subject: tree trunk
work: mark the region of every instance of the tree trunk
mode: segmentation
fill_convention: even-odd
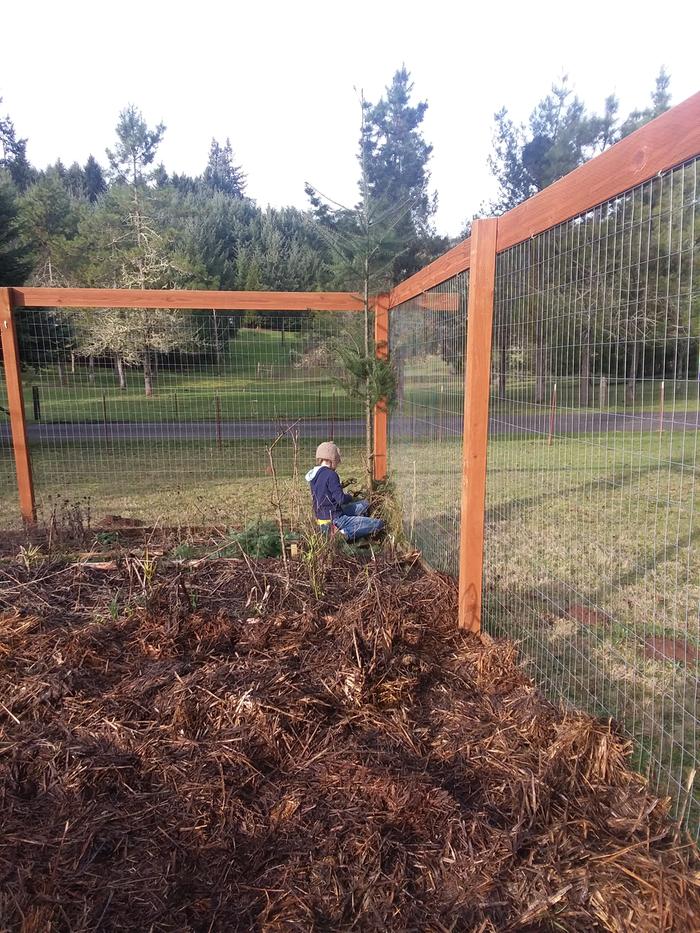
[[[370,491],[373,487],[373,461],[372,438],[372,407],[369,398],[367,398],[365,408],[366,453],[368,465],[367,472],[367,487]]]
[[[75,354],[72,350],[70,355],[71,359],[71,374],[75,375],[76,369],[76,359]]]
[[[212,309],[213,319],[213,330],[215,354],[217,372],[221,373],[221,345],[217,315],[216,310]]]
[[[539,301],[540,286],[539,277],[539,270],[536,264],[536,257],[532,255],[536,245],[531,240],[528,245],[529,255],[528,260],[529,268],[528,275],[530,292],[529,303],[529,311],[530,319],[534,324],[533,330],[534,342],[534,359],[535,381],[534,404],[545,404],[546,381],[545,328],[540,312]]]
[[[498,383],[498,394],[500,398],[505,399],[507,390],[508,353],[509,337],[509,331],[507,326],[503,325],[501,329],[500,362],[499,364]]]
[[[634,404],[636,396],[636,388],[638,357],[638,343],[635,341],[632,346],[632,352],[628,367],[625,398],[628,404]]]
[[[586,339],[581,351],[579,382],[579,402],[581,407],[589,407],[591,400],[591,357],[589,340],[587,334]]]
[[[680,367],[677,378],[682,379],[689,379],[689,369],[690,349],[689,342],[685,342],[683,346],[683,350],[680,356]]]
[[[143,356],[143,368],[145,393],[146,397],[153,397],[153,385],[152,364],[150,350],[145,350]]]
[[[60,386],[66,386],[65,370],[62,362],[59,356],[57,359],[57,373]]]
[[[546,382],[546,365],[544,341],[543,326],[542,322],[538,317],[535,327],[535,391],[534,400],[535,404],[545,404]]]
[[[362,214],[363,232],[366,238],[366,251],[363,258],[364,285],[364,350],[368,373],[365,385],[365,451],[367,475],[367,488],[370,492],[373,487],[373,463],[372,408],[371,401],[372,387],[369,363],[371,345],[370,340],[370,329],[369,306],[371,240],[369,198],[369,189],[366,158],[366,148],[364,144],[366,111],[364,101],[364,95],[362,92],[361,103],[361,138],[364,142],[361,146],[361,177],[362,199]]]
[[[679,364],[682,364],[681,347],[679,339],[676,337],[674,341],[673,368],[673,377],[674,383],[679,377]]]
[[[123,362],[122,358],[119,354],[115,354],[114,359],[115,371],[117,376],[119,388],[120,390],[125,391],[127,387]]]
[[[89,380],[90,385],[95,385],[95,358],[92,354],[88,358]]]

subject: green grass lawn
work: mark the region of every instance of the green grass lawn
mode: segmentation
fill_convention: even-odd
[[[638,380],[634,403],[626,401],[624,380],[609,379],[606,404],[601,403],[599,377],[594,378],[589,407],[580,405],[580,386],[577,377],[551,375],[548,380],[544,405],[534,403],[535,384],[534,379],[515,374],[508,375],[505,396],[498,395],[497,376],[493,373],[491,388],[491,406],[494,411],[504,408],[511,408],[519,413],[549,409],[552,397],[553,383],[557,384],[557,410],[605,411],[630,414],[659,412],[661,408],[661,378]],[[405,370],[405,401],[431,409],[461,413],[463,376],[450,370],[442,358],[429,356],[422,359],[408,361]],[[664,379],[664,413],[700,410],[700,380]]]
[[[624,380],[608,380],[607,402],[601,401],[600,380],[597,376],[593,381],[588,409],[625,413],[659,412],[661,408],[661,377],[639,380],[636,386],[634,403],[627,402]],[[664,411],[669,413],[687,411],[696,412],[700,407],[700,380],[664,379]],[[492,385],[492,403],[500,406],[516,404],[518,409],[533,405],[535,386],[533,378],[510,377],[505,396],[497,396],[495,379]],[[575,378],[552,375],[548,380],[545,407],[551,404],[553,384],[557,384],[557,405],[559,409],[574,410],[581,409],[579,380]]]
[[[89,511],[94,524],[105,516],[114,514],[169,526],[192,524],[221,524],[239,528],[259,518],[272,518],[275,514],[274,484],[264,441],[224,441],[221,450],[212,442],[121,442],[113,448],[103,443],[73,443],[32,447],[32,461],[39,520],[46,523],[55,509],[77,504]],[[292,442],[285,438],[274,450],[274,461],[285,517],[291,522],[309,511],[309,491],[303,475],[314,463],[315,441],[300,441],[296,456]],[[7,448],[0,448],[0,514],[3,528],[21,528],[12,458]],[[342,478],[363,478],[360,445],[362,440],[337,438],[343,452]]]
[[[184,362],[176,371],[161,368],[156,377],[154,397],[145,397],[142,372],[138,367],[127,369],[127,390],[120,391],[111,368],[97,368],[92,383],[85,363],[78,363],[74,374],[67,366],[62,383],[55,365],[34,371],[28,368],[23,375],[25,410],[28,422],[34,421],[33,391],[38,389],[42,422],[90,421],[164,422],[217,420],[217,399],[223,420],[266,420],[314,417],[341,419],[362,417],[359,402],[349,398],[337,379],[339,373],[335,365],[299,367],[299,361],[314,339],[307,334],[243,329],[230,341],[221,367]],[[461,413],[463,376],[450,370],[441,358],[430,357],[407,363],[405,375],[405,400],[428,410],[441,410],[447,414]],[[660,411],[660,379],[640,381],[634,405],[626,403],[623,381],[610,382],[608,404],[601,407],[597,384],[589,411],[603,410],[630,414]],[[521,414],[543,410],[533,404],[534,383],[515,375],[509,377],[506,396],[498,399],[493,385],[492,410],[496,413],[506,406]],[[696,411],[700,406],[700,382],[666,380],[664,412]],[[557,379],[558,411],[580,410],[578,381],[571,377]],[[0,380],[0,406],[6,407],[4,383]],[[550,384],[545,407],[551,397]]]
[[[647,658],[644,641],[653,636],[671,637],[700,650],[700,526],[693,522],[698,483],[697,431],[659,434],[652,432],[625,432],[558,438],[550,448],[545,438],[494,437],[489,441],[485,571],[485,615],[487,631],[518,639],[533,674],[552,696],[600,715],[616,717],[635,739],[636,765],[649,771],[661,792],[682,798],[681,789],[700,753],[700,714],[697,685],[700,669],[695,662]],[[458,554],[461,441],[435,438],[419,442],[394,437],[391,447],[391,465],[403,510],[405,527],[431,563],[455,574]],[[690,816],[697,824],[700,793],[697,789]]]
[[[78,363],[74,374],[67,366],[62,383],[55,365],[36,370],[26,369],[22,375],[26,417],[30,424],[34,421],[33,391],[39,390],[41,422],[104,421],[151,422],[215,421],[217,417],[217,399],[223,420],[266,420],[316,417],[341,419],[359,417],[362,412],[357,401],[350,399],[338,381],[337,366],[299,364],[310,346],[308,334],[242,329],[230,343],[221,367],[184,362],[176,371],[161,368],[156,377],[153,398],[145,397],[142,371],[138,368],[127,369],[127,390],[120,390],[113,369],[97,367],[92,384],[86,364]],[[5,385],[0,379],[0,406],[6,407]]]

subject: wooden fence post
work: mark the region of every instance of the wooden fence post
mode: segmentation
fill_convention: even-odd
[[[388,412],[386,401],[382,399],[378,401],[374,408],[374,444],[373,475],[375,481],[385,481],[387,474],[387,432]],[[389,294],[381,294],[377,296],[375,307],[375,322],[374,327],[375,351],[377,359],[384,360],[389,359]]]
[[[13,448],[21,513],[26,524],[35,524],[36,514],[31,464],[27,438],[16,325],[9,288],[0,288],[0,332]]]
[[[465,374],[463,456],[460,537],[459,596],[459,626],[473,632],[481,631],[487,448],[493,314],[494,297],[497,225],[497,219],[474,220],[471,236],[467,339]]]

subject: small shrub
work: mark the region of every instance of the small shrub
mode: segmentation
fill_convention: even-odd
[[[44,562],[45,556],[39,547],[33,544],[25,546],[21,546],[17,558],[25,567],[29,571],[33,566],[38,565]]]
[[[259,521],[240,532],[230,533],[231,546],[226,548],[221,551],[222,556],[239,556],[241,550],[250,557],[259,558],[281,557],[281,547],[279,530],[277,524],[271,521]],[[288,532],[285,536],[285,542],[291,543],[298,541],[298,536]]]
[[[100,548],[110,548],[116,546],[119,542],[119,532],[110,532],[100,531],[95,536],[95,541]]]

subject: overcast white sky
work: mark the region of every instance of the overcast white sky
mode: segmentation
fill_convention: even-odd
[[[262,204],[305,206],[304,180],[339,200],[356,201],[359,107],[355,88],[363,88],[368,99],[376,100],[402,62],[412,71],[416,98],[429,101],[423,132],[433,146],[432,181],[439,194],[438,230],[453,236],[493,190],[487,166],[494,112],[503,105],[522,120],[559,74],[569,73],[577,92],[591,108],[600,108],[607,93],[617,92],[623,114],[646,103],[661,63],[671,72],[674,104],[700,90],[699,44],[700,4],[687,0],[666,4],[604,0],[576,3],[502,0],[475,4],[442,0],[337,3],[312,0],[242,2],[126,0],[117,3],[29,0],[8,4],[1,11],[0,110],[11,115],[19,134],[29,138],[29,158],[40,167],[57,160],[83,162],[91,152],[104,164],[104,148],[112,144],[118,111],[131,101],[140,107],[149,123],[166,122],[167,132],[160,153],[168,170],[198,174],[205,164],[210,139],[230,136],[236,157],[248,174],[248,193]]]

